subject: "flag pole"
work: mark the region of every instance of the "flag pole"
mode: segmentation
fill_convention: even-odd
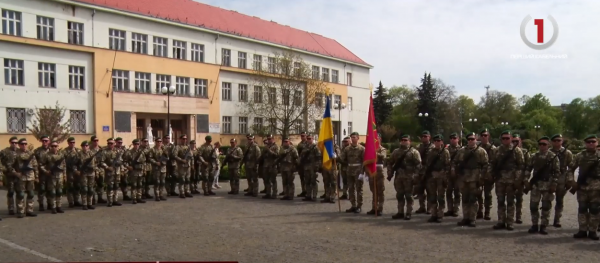
[[[336,186],[336,190],[338,205],[338,209],[341,214],[341,204],[339,194],[339,185]],[[337,163],[335,159],[334,158],[332,163],[333,167],[333,173],[336,174],[337,174],[337,179],[339,183],[339,173],[337,173]]]

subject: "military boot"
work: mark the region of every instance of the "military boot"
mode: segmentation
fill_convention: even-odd
[[[373,209],[372,209],[365,214],[370,215],[375,215],[376,213],[377,212]]]
[[[56,208],[56,211],[59,213],[64,213],[64,209],[63,211],[61,207],[57,207],[59,208]]]
[[[451,216],[455,213],[451,210],[449,210],[443,214],[445,215],[443,216]]]
[[[467,226],[469,222],[469,221],[468,219],[464,219],[460,221],[458,223],[457,221],[457,226]]]
[[[301,193],[296,196],[298,197],[305,197],[306,196],[306,192],[304,191],[302,192]]]
[[[522,224],[523,222],[521,218],[522,217],[517,217],[515,221],[516,224]]]
[[[132,198],[126,194],[124,194],[123,199],[125,201],[132,201]]]
[[[284,196],[285,194],[285,192],[281,191],[283,192],[279,193],[279,196]]]
[[[476,219],[483,219],[484,215],[483,217],[483,212],[482,210],[478,210],[476,217]]]
[[[167,201],[167,198],[163,196],[160,196],[160,200],[163,201]]]
[[[96,208],[92,205],[87,205],[87,208],[91,210],[94,210]]]
[[[32,212],[27,212],[26,215],[28,217],[37,217],[37,214],[36,214]]]
[[[100,194],[98,194],[97,197],[97,203],[100,204],[106,204],[107,202],[107,200],[103,199],[102,195]]]
[[[146,201],[140,198],[141,199],[137,199],[138,204],[139,203],[143,203],[141,204],[146,203]]]
[[[330,203],[331,199],[330,198],[326,198],[322,200],[321,199],[320,203]]]
[[[193,198],[193,195],[190,193],[185,193],[185,197],[189,198]]]
[[[264,199],[270,199],[271,197],[271,195],[270,194],[266,194],[261,198]]]
[[[591,239],[596,241],[600,239],[598,236],[596,231],[589,231],[588,233],[588,237]]]
[[[323,199],[327,196],[324,194],[322,195],[318,198]]]
[[[407,220],[411,220],[411,216],[412,218],[411,214],[406,214],[404,218],[404,220],[409,221]]]
[[[51,211],[52,214],[57,214],[57,212],[56,208],[52,208]]]
[[[39,202],[39,207],[38,211],[41,212],[45,211],[44,203],[43,202]],[[50,210],[50,207],[49,208]]]
[[[486,207],[483,219],[488,221],[491,220],[490,213],[489,209],[487,208]]]
[[[266,193],[266,189],[262,189],[264,190],[260,191],[261,194]]]
[[[528,233],[532,234],[540,232],[540,229],[538,225],[532,225],[532,226],[528,231]]]
[[[476,224],[474,220],[468,220],[467,225],[469,227],[476,227]]]
[[[546,225],[541,225],[539,231],[539,233],[543,235],[547,235],[549,233],[546,231],[547,227]]]
[[[577,239],[586,238],[588,237],[588,232],[586,231],[578,231],[577,233],[572,236]]]
[[[506,229],[506,224],[502,223],[497,223],[497,224],[493,226],[494,231],[495,230]]]
[[[245,196],[250,196],[254,195],[250,192],[248,192],[243,195]]]
[[[356,207],[352,207],[348,209],[347,208],[346,213],[353,213],[358,209]]]
[[[553,225],[555,228],[561,228],[562,226],[560,223],[560,219],[559,221],[558,217],[555,217]]]
[[[435,216],[431,216],[428,220],[427,222],[429,223],[433,223],[437,222],[437,217]]]
[[[82,205],[79,201],[75,201],[73,205],[75,206],[73,207],[82,207]]]
[[[414,212],[417,214],[423,214],[427,212],[425,209],[426,208],[421,207]]]
[[[402,213],[398,213],[394,215],[393,214],[392,219],[402,219],[404,218],[404,214]]]
[[[348,196],[345,192],[340,198],[340,200],[347,200],[348,198]]]
[[[244,192],[248,192],[250,190],[248,188],[244,190]]]
[[[382,211],[383,213],[382,209],[379,209],[375,215],[378,216],[382,216]]]

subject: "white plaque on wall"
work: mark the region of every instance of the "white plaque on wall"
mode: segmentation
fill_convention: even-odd
[[[218,123],[209,123],[209,133],[218,133],[216,134],[220,133],[220,124]]]

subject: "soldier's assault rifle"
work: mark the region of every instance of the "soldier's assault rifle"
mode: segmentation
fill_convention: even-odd
[[[60,163],[61,164],[64,159],[65,161],[65,157],[63,157],[53,163],[53,165],[51,169],[51,172],[60,172],[64,171],[64,169],[60,167]]]
[[[421,178],[421,182],[418,194],[423,195],[425,192],[427,182],[432,173],[432,170],[436,165],[444,152],[446,146],[444,143],[440,151],[434,158],[431,164],[427,167],[424,175],[422,179]]]
[[[401,157],[395,162],[392,168],[393,169],[389,176],[387,177],[388,181],[392,181],[391,180],[395,175],[396,171],[401,168],[404,169],[405,169],[404,160],[413,147],[411,146],[410,146],[407,151],[405,151]]]
[[[24,162],[20,168],[20,172],[23,174],[25,174],[30,171],[34,170],[34,168],[30,166],[31,161],[32,161],[35,156],[34,154],[31,154],[30,158],[29,158]]]
[[[93,159],[97,157],[102,151],[103,153],[103,149],[99,149],[94,155],[87,159],[86,160],[81,166],[80,169],[86,172],[92,171],[93,169],[93,168],[89,166]]]
[[[457,170],[455,171],[458,172],[460,174],[462,174],[464,170],[466,165],[474,155],[480,146],[479,145],[473,150],[469,151],[468,155],[466,155],[461,163],[457,166]]]
[[[554,159],[558,157],[560,153],[559,153],[545,163],[540,169],[536,170],[534,174],[526,186],[523,190],[523,193],[526,194],[531,190],[534,185],[542,179],[547,180],[547,178],[542,178],[542,174],[544,174],[546,170],[550,167]],[[564,150],[560,152],[564,152]]]
[[[584,172],[586,173],[580,173],[577,180],[577,187],[570,190],[571,193],[574,194],[577,192],[577,188],[578,188],[582,185],[587,185],[587,179],[588,177],[593,178],[595,177],[594,174],[596,171],[600,162],[600,158],[597,158],[595,162]]]
[[[514,148],[511,150],[506,151],[502,159],[498,162],[494,166],[491,172],[492,176],[494,181],[499,178],[501,177],[501,169],[500,169],[506,162],[511,155],[513,155]]]

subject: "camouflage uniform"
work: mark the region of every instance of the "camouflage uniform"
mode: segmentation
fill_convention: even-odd
[[[80,188],[79,184],[80,178],[76,173],[77,169],[77,165],[79,162],[79,156],[80,150],[75,147],[70,148],[68,147],[62,150],[62,151],[65,156],[67,165],[66,178],[66,194],[69,207],[74,207],[76,202],[79,207],[81,205],[79,201],[81,197]]]
[[[198,190],[198,186],[200,182],[200,163],[199,156],[200,156],[198,148],[194,148],[193,150],[192,148],[193,158],[193,163],[192,168],[190,175],[190,190],[192,194],[200,194],[200,191]]]
[[[448,175],[448,186],[446,191],[446,195],[447,209],[448,213],[444,216],[457,216],[460,209],[461,195],[459,186],[458,177],[456,170],[455,161],[459,151],[463,147],[457,144],[458,145],[450,145],[448,148],[451,158],[451,165],[450,172]]]
[[[266,143],[265,143],[263,149],[262,147],[258,168],[258,176],[263,179],[263,185],[265,188],[259,193],[266,193],[266,187],[268,178],[266,177],[265,161],[267,154],[268,148],[270,144]]]
[[[192,161],[193,156],[192,151],[189,146],[180,145],[176,147],[174,157],[177,162],[177,176],[179,185],[178,188],[180,198],[192,197],[190,190],[188,187],[190,179],[190,168]]]
[[[305,197],[306,195],[306,189],[305,180],[304,169],[300,167],[301,168],[297,169],[299,177],[300,177],[300,181],[302,192],[296,197]],[[305,140],[304,140],[300,142],[297,147],[297,152],[299,156],[301,156],[304,149],[306,149],[307,145],[307,141]],[[300,163],[299,166],[300,166],[304,165]]]
[[[498,178],[494,178],[496,187],[496,191],[495,192],[498,199],[498,222],[494,227],[494,229],[503,229],[512,230],[515,217],[515,211],[516,189],[520,187],[523,181],[523,177],[522,173],[524,165],[524,158],[521,149],[510,144],[508,146],[502,145],[497,148],[493,153],[492,162],[492,171],[498,171]],[[505,154],[511,154],[506,159],[505,158]],[[503,160],[507,160],[503,163],[499,163]]]
[[[276,161],[278,157],[279,153],[279,147],[275,142],[266,147],[265,159],[264,163],[265,167],[265,173],[264,175],[266,178],[265,182],[266,194],[263,198],[269,198],[273,199],[277,198],[277,186],[278,188],[277,181],[277,165]]]
[[[370,190],[373,195],[372,202],[372,209],[366,214],[375,214],[380,217],[383,209],[385,185],[384,182],[384,162],[387,157],[387,150],[381,145],[376,151],[376,158],[377,156],[376,165],[376,172],[374,176],[370,176],[368,181]]]
[[[307,143],[302,151],[302,154],[300,162],[302,167],[304,170],[304,176],[305,188],[306,194],[303,200],[310,201],[317,201],[317,192],[318,188],[317,183],[317,171],[322,165],[322,159],[319,159],[320,153],[318,148],[316,144],[312,143],[313,144]]]
[[[230,187],[231,189],[230,194],[239,194],[240,172],[240,162],[243,157],[243,151],[240,147],[236,145],[235,147],[230,147],[227,152],[226,160],[228,157],[227,167],[228,165],[228,171],[230,178]]]
[[[146,163],[147,163],[145,154],[145,150],[140,148],[136,149],[134,148],[129,150],[125,153],[123,158],[125,163],[128,165],[128,180],[131,184],[131,196],[133,204],[140,203],[146,203],[143,199],[142,192],[144,188],[144,171]]]
[[[441,222],[438,220],[443,219],[445,207],[445,198],[447,182],[447,175],[450,171],[451,164],[449,151],[444,148],[433,148],[427,157],[426,165],[427,169],[431,171],[431,175],[425,174],[427,178],[425,182],[427,186],[427,196],[429,213],[433,214],[429,222]]]
[[[463,220],[457,224],[461,226],[467,225],[471,226],[475,226],[476,216],[478,210],[477,199],[481,192],[482,182],[482,176],[488,171],[489,161],[488,155],[485,149],[479,146],[466,146],[459,151],[455,159],[457,178],[462,197],[462,206]]]
[[[15,214],[15,198],[14,198],[16,191],[15,187],[16,183],[16,178],[12,172],[12,164],[14,163],[16,156],[16,148],[6,147],[0,154],[0,160],[4,166],[5,170],[3,178],[3,184],[7,189],[7,207],[10,215]]]
[[[391,218],[395,219],[400,219],[404,218],[408,221],[411,217],[413,209],[413,189],[418,172],[421,168],[421,158],[418,150],[412,147],[402,145],[392,152],[388,165],[388,181],[395,176],[394,181],[394,187],[396,191],[396,198],[398,202],[398,213]],[[393,169],[397,166],[397,170]]]
[[[128,190],[130,182],[129,181],[129,171],[125,163],[123,162],[122,161],[121,169],[118,178],[120,188],[123,196],[123,200],[131,200],[131,198],[133,198],[128,195]],[[116,146],[115,147],[122,155],[122,157],[124,157],[128,150],[124,145],[120,147]]]
[[[295,177],[294,172],[297,166],[299,158],[298,153],[295,147],[290,145],[291,146],[282,146],[279,153],[279,157],[281,161],[279,162],[279,166],[281,174],[284,196],[281,200],[293,200],[295,192],[295,186],[294,181]]]
[[[332,161],[332,167],[328,170],[324,168],[322,169],[322,173],[324,184],[324,188],[325,192],[324,197],[326,199],[321,202],[325,203],[331,203],[335,200],[336,188],[336,180],[337,176],[336,176],[339,171],[336,166],[335,168]],[[341,153],[340,149],[336,143],[334,146],[334,152],[337,158],[331,158],[332,160],[340,157]],[[337,165],[337,162],[334,164]]]
[[[34,183],[39,181],[38,174],[38,164],[36,159],[34,153],[27,150],[17,149],[15,159],[12,168],[13,173],[16,175],[16,179],[15,188],[17,192],[17,213],[20,218],[25,214],[29,216],[37,216],[33,213]],[[25,193],[27,193],[27,201],[25,204]]]
[[[107,185],[107,203],[110,208],[113,204],[118,206],[121,205],[118,201],[118,192],[117,192],[119,185],[119,175],[121,171],[122,162],[122,152],[115,147],[114,149],[106,148],[100,155],[101,161],[99,165],[105,170],[105,181]]]
[[[349,197],[352,207],[345,212],[361,212],[357,209],[361,209],[363,201],[363,180],[358,180],[359,174],[363,173],[363,160],[365,148],[362,145],[358,144],[356,145],[350,145],[344,149],[342,153],[340,158],[341,162],[348,165],[348,170],[347,170],[349,190]]]
[[[105,193],[105,189],[106,185],[105,180],[105,170],[100,167],[96,166],[95,173],[95,190],[97,197],[97,202],[100,203],[107,203],[107,202],[103,197]],[[94,161],[97,165],[100,163],[101,159],[101,152],[103,149],[99,145],[96,147],[92,147],[90,144],[89,150],[96,156]]]
[[[38,166],[38,170],[39,182],[35,182],[34,185],[35,190],[37,193],[37,199],[39,206],[39,211],[44,211],[44,206],[45,186],[46,179],[45,178],[46,175],[40,172]],[[44,155],[48,153],[49,149],[49,147],[41,146],[37,148],[33,151],[33,152],[35,156],[37,163],[40,164],[43,162]],[[48,207],[52,205],[51,204],[49,200],[47,200]]]
[[[568,178],[574,178],[573,172],[579,168],[579,176],[576,184],[578,208],[578,214],[579,232],[573,237],[578,238],[589,237],[598,241],[597,230],[600,220],[600,165],[597,163],[600,162],[600,151],[596,150],[595,151],[585,150],[576,155],[568,171]],[[582,176],[587,176],[583,181]]]
[[[523,192],[523,187],[527,182],[527,178],[523,177],[524,181],[521,183],[521,187],[515,189],[515,193],[516,201],[515,205],[516,207],[516,223],[520,224],[521,222],[522,224],[522,215],[523,197],[524,193]],[[531,156],[528,150],[521,147],[519,147],[523,153],[524,161],[524,169],[528,163],[529,164]],[[525,172],[522,173],[525,174]]]
[[[244,162],[245,168],[245,173],[249,183],[247,196],[258,196],[259,192],[258,171],[258,166],[259,160],[261,156],[261,150],[259,146],[252,140],[246,148],[246,152],[244,153],[245,163]]]
[[[347,172],[348,168],[347,164],[343,163],[344,162],[339,162],[340,169],[340,173],[341,181],[342,181],[341,186],[337,186],[342,193],[342,197],[339,198],[341,199],[347,199],[348,191],[348,179]],[[342,146],[340,150],[340,155],[344,150],[347,146]]]
[[[483,186],[483,190],[478,196],[478,208],[477,219],[484,218],[486,220],[490,220],[490,213],[492,206],[492,191],[494,188],[494,180],[489,169],[482,174]],[[492,153],[496,150],[496,147],[490,143],[485,144],[481,143],[479,146],[485,150],[488,156],[489,161],[491,162]],[[487,167],[492,167],[489,163]]]
[[[87,210],[88,208],[93,209],[92,204],[92,200],[95,194],[95,171],[97,170],[97,166],[95,153],[89,150],[83,150],[79,152],[79,159],[81,163],[81,167],[79,176],[80,192],[81,193],[83,209]]]
[[[152,180],[154,183],[154,195],[155,201],[166,200],[167,193],[165,189],[165,184],[167,168],[166,166],[168,162],[168,156],[162,147],[155,146],[148,151],[147,159],[152,165]]]
[[[202,163],[201,165],[202,177],[201,175],[202,184],[202,188],[205,196],[213,194],[212,187],[214,180],[214,171],[218,157],[212,144],[208,143],[204,143],[199,149],[200,159]]]
[[[44,179],[45,181],[46,197],[48,201],[49,199],[50,205],[48,208],[54,210],[51,212],[55,213],[57,212],[56,210],[61,208],[62,196],[63,183],[65,180],[65,176],[66,164],[65,157],[66,157],[63,153],[59,152],[54,153],[48,152],[42,159],[42,163],[40,163],[39,168],[41,172],[45,174]]]
[[[421,179],[425,176],[426,166],[426,162],[429,156],[432,149],[436,147],[431,142],[427,144],[422,143],[417,146],[417,148],[420,154],[422,162],[422,166],[419,172],[416,184],[416,189],[423,189],[422,194],[418,195],[419,204],[419,208],[415,213],[429,213],[429,210],[426,209],[426,203],[425,203],[427,195],[426,194],[427,190],[426,185],[423,185],[423,180]]]
[[[544,153],[540,152],[535,153],[530,159],[524,171],[524,177],[528,179],[533,169],[534,173],[534,176],[538,176],[538,181],[533,185],[527,185],[531,190],[530,207],[532,223],[532,228],[529,233],[538,231],[538,224],[540,215],[539,211],[540,211],[539,203],[542,203],[541,208],[542,212],[541,225],[541,231],[545,232],[545,228],[549,223],[549,217],[552,206],[552,202],[554,199],[554,193],[556,190],[560,168],[560,163],[554,152],[548,151]],[[550,167],[544,167],[548,165]]]
[[[567,190],[573,183],[573,177],[569,178],[567,175],[567,170],[569,166],[573,161],[573,155],[571,151],[562,147],[558,149],[551,148],[550,150],[554,153],[558,155],[557,159],[559,159],[560,165],[560,173],[558,179],[557,185],[556,200],[555,210],[554,225],[556,227],[561,227],[560,222],[562,215],[564,204],[564,198],[567,192]]]
[[[151,149],[152,148],[148,145],[144,145],[146,146],[140,146],[140,147],[143,151],[145,157],[146,155],[146,161],[144,165],[143,176],[143,187],[142,198],[145,199],[149,199],[154,197],[150,195],[150,185],[153,184],[152,177],[152,164],[147,157]]]
[[[176,149],[176,145],[172,143],[167,143],[169,144],[163,145],[163,149],[169,157],[169,161],[167,164],[166,180],[166,184],[165,188],[169,196],[177,196],[175,191],[177,183],[177,163],[174,157],[174,152]]]

